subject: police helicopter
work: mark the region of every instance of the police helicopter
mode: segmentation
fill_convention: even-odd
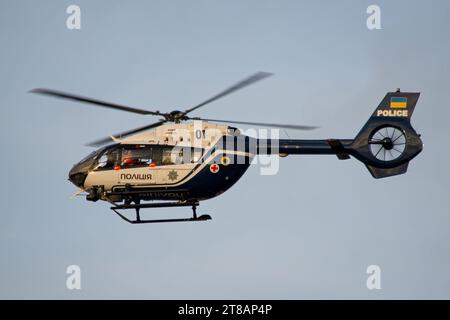
[[[112,205],[111,209],[123,219],[133,224],[190,221],[204,221],[212,218],[208,215],[197,215],[196,209],[200,202],[223,194],[244,175],[255,155],[278,155],[282,157],[290,155],[334,155],[340,160],[346,160],[352,156],[364,163],[374,178],[382,178],[405,173],[410,160],[422,151],[423,144],[419,136],[411,125],[410,120],[420,93],[395,91],[387,93],[366,123],[354,139],[331,139],[309,140],[287,139],[259,139],[244,135],[236,128],[226,124],[230,123],[302,130],[312,130],[315,126],[266,123],[202,118],[189,116],[192,112],[220,98],[268,77],[271,73],[257,72],[207,100],[183,111],[161,112],[136,108],[54,90],[38,88],[30,92],[143,115],[160,116],[159,121],[100,139],[88,144],[99,148],[73,166],[69,173],[69,180],[81,190],[77,194],[85,193],[88,201],[105,200]],[[144,208],[182,207],[190,206],[194,214],[188,218],[155,219],[149,220],[141,219],[140,210]],[[136,216],[133,220],[120,210],[135,210]]]

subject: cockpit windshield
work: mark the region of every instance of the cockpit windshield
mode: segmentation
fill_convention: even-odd
[[[86,162],[86,161],[95,159],[95,157],[101,153],[104,149],[105,148],[101,148],[101,149],[96,150],[92,152],[82,159],[79,163],[81,163]]]

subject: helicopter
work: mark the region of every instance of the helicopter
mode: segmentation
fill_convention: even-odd
[[[200,202],[221,195],[235,184],[244,174],[255,157],[259,155],[277,155],[281,157],[292,155],[334,155],[341,161],[353,157],[365,164],[372,176],[377,179],[406,173],[409,162],[423,150],[421,137],[409,122],[421,93],[396,91],[387,93],[354,139],[324,139],[310,140],[288,139],[261,139],[248,136],[229,124],[238,124],[301,130],[313,130],[314,126],[211,119],[189,116],[193,111],[272,75],[266,72],[257,72],[210,98],[184,111],[176,110],[169,112],[152,111],[104,101],[55,90],[38,88],[30,92],[142,115],[160,116],[159,121],[97,140],[87,144],[98,148],[73,166],[69,173],[69,179],[79,190],[75,195],[86,194],[86,200],[95,202],[99,200],[110,202],[113,211],[122,219],[132,224],[198,221],[211,220],[211,215],[197,215],[197,208]],[[142,208],[192,207],[192,218],[142,219],[140,213]],[[135,218],[129,218],[122,210],[135,210]]]

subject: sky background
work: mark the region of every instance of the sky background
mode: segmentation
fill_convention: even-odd
[[[450,90],[450,1],[441,1],[199,1],[0,1],[0,116],[2,184],[0,188],[0,298],[88,298],[202,299],[401,298],[450,298],[450,166],[449,118]],[[136,226],[125,223],[111,212],[106,202],[89,203],[82,198],[69,199],[76,189],[66,178],[71,166],[93,150],[83,144],[109,134],[146,124],[156,119],[28,94],[28,90],[39,86],[58,89],[137,107],[162,110],[186,109],[260,69],[276,75],[197,111],[193,115],[214,118],[317,125],[321,128],[310,132],[288,131],[290,138],[353,138],[385,95],[397,88],[422,93],[411,122],[424,139],[424,151],[410,163],[408,174],[375,181],[362,163],[355,160],[339,161],[334,156],[292,156],[281,159],[278,175],[262,176],[254,165],[234,187],[220,197],[201,203],[198,212],[212,215],[212,222]],[[82,267],[82,290],[66,290],[66,268],[73,263]],[[81,31],[66,29],[66,9],[71,3],[81,6]],[[381,6],[381,30],[368,31],[366,9],[371,3]],[[366,289],[366,268],[373,264],[381,266],[381,290]],[[157,209],[148,215],[161,216],[190,216],[189,208]]]

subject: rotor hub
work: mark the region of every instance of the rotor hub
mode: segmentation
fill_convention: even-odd
[[[394,144],[391,138],[387,137],[383,139],[382,142],[383,147],[387,150],[392,150],[394,146]]]
[[[166,121],[172,121],[178,123],[183,120],[187,120],[188,119],[185,112],[184,112],[177,110],[172,111],[172,112],[164,114],[164,117]]]

